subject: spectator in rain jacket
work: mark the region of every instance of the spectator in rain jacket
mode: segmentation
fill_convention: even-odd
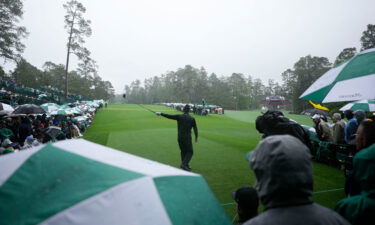
[[[32,129],[31,122],[28,117],[24,117],[23,116],[22,121],[19,127],[19,138],[22,146],[26,138],[27,137],[31,135],[32,135]]]
[[[356,110],[353,114],[354,114],[354,117],[348,121],[348,122],[345,128],[345,142],[348,144],[355,145],[355,135],[357,131],[359,124],[365,119],[365,115],[364,111],[360,110]]]
[[[374,224],[375,206],[375,121],[364,121],[358,129],[357,141],[357,145],[363,145],[364,149],[360,150],[355,156],[353,162],[353,177],[355,182],[359,184],[360,188],[360,194],[341,200],[337,205],[335,209],[338,212],[350,222],[354,225],[367,225]],[[366,130],[372,132],[367,134]]]
[[[344,135],[345,137],[345,123],[341,118],[341,117],[340,113],[334,113],[332,118],[334,123],[334,125],[332,129],[333,133],[333,143],[338,144],[345,144]]]
[[[315,125],[314,127],[316,131],[318,137],[321,141],[328,142],[333,142],[332,130],[331,130],[326,121],[325,122],[321,115],[315,114],[312,118]]]
[[[261,214],[245,223],[247,225],[261,225],[265,224],[280,225],[345,225],[350,224],[338,214],[332,210],[324,207],[312,202],[311,198],[313,186],[312,166],[311,157],[309,150],[301,141],[294,137],[289,135],[276,135],[270,136],[261,141],[257,147],[249,157],[250,165],[255,174],[257,181],[256,187],[261,201],[265,207],[265,211]]]
[[[375,122],[372,120],[367,120],[362,122],[358,129],[356,138],[357,140],[357,148],[359,151],[355,156],[353,162],[353,178],[351,186],[359,186],[359,194],[355,195],[350,197],[340,201],[337,205],[335,209],[338,212],[354,225],[361,224],[361,225],[374,224],[374,220],[373,215],[375,215]]]

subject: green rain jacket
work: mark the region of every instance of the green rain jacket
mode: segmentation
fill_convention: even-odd
[[[8,139],[9,137],[14,135],[14,133],[12,132],[13,131],[7,128],[3,128],[1,129],[0,130],[0,138],[1,140]]]
[[[375,218],[374,220],[375,210],[375,143],[369,147],[358,152],[354,158],[353,162],[354,170],[354,176],[356,180],[360,185],[362,190],[360,194],[355,196],[344,199],[339,202],[336,207],[335,210],[344,217],[350,222],[354,225],[358,225],[375,224]]]

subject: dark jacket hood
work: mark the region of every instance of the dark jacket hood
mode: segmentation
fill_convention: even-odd
[[[273,136],[270,136],[261,141],[249,157],[250,165],[256,176],[257,180],[257,188],[261,201],[267,210],[269,208],[307,204],[311,203],[310,197],[312,193],[313,185],[311,155],[308,149],[301,141],[294,137],[289,135],[277,135]]]

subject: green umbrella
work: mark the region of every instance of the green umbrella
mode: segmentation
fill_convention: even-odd
[[[75,113],[71,108],[60,108],[60,109],[52,111],[52,112],[49,113],[52,115],[71,115]]]
[[[366,112],[374,112],[375,110],[375,100],[360,100],[355,102],[349,103],[341,108],[340,107],[340,111],[351,110],[355,111],[356,110],[362,110]]]
[[[51,112],[59,109],[61,107],[57,104],[53,103],[45,103],[41,105],[40,106],[47,112]]]
[[[375,48],[372,48],[359,53],[346,62],[335,67],[328,71],[312,84],[300,97],[303,99],[321,103],[333,102],[351,101],[369,99],[375,99]]]
[[[75,140],[62,141],[28,150],[9,154],[0,158],[0,225],[19,224],[96,224],[111,225],[134,224],[144,225],[195,224],[216,224],[227,225],[231,224],[223,209],[202,176],[116,150],[81,139]]]

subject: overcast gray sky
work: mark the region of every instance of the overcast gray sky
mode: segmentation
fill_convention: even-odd
[[[360,38],[368,23],[375,24],[375,0],[190,0],[186,1],[178,0],[80,0],[87,9],[86,18],[92,21],[93,35],[87,39],[86,47],[92,52],[92,56],[98,63],[100,76],[105,80],[110,80],[118,93],[122,93],[125,85],[136,79],[143,79],[177,69],[189,64],[195,67],[205,67],[208,73],[227,76],[234,72],[252,76],[266,81],[271,78],[280,81],[282,72],[293,65],[300,57],[308,55],[328,57],[332,62],[342,49],[348,47],[360,47]],[[40,68],[47,61],[65,64],[67,35],[64,29],[64,17],[63,0],[26,0],[24,6],[24,17],[22,23],[30,33],[29,37],[23,41],[26,46],[23,56],[32,64]],[[75,69],[74,62],[70,69]],[[6,68],[12,68],[8,64]]]

